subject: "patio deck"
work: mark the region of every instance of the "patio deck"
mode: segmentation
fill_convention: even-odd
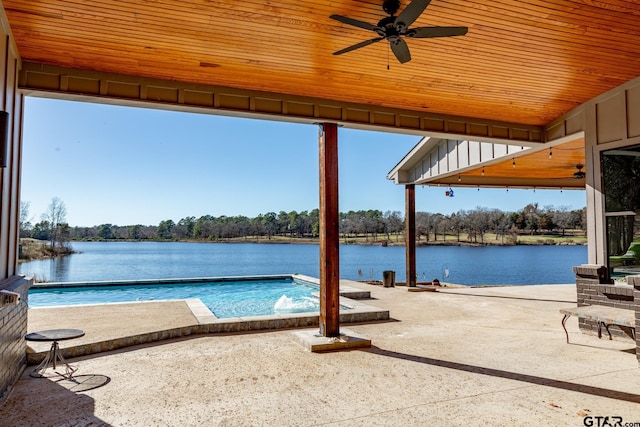
[[[0,408],[1,425],[108,425],[119,426],[156,425],[349,425],[421,426],[426,425],[582,425],[586,416],[621,416],[625,422],[640,422],[640,378],[633,340],[616,337],[611,341],[580,333],[574,318],[567,323],[572,343],[566,345],[559,308],[575,305],[575,285],[444,289],[437,292],[408,292],[405,287],[388,288],[354,283],[349,285],[369,289],[373,298],[365,303],[390,310],[393,321],[347,326],[373,340],[371,349],[324,353],[307,353],[294,339],[291,330],[265,332],[197,335],[71,359],[79,375],[106,375],[111,381],[100,388],[78,393],[69,390],[69,384],[28,377],[28,369]],[[159,306],[135,322],[121,314],[115,324],[112,317],[85,319],[92,331],[139,328],[141,323],[168,318],[166,307]],[[74,327],[84,328],[81,317],[73,316]]]

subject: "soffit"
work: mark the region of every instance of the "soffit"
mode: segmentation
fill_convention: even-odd
[[[531,149],[513,157],[508,156],[493,163],[489,163],[463,171],[422,181],[416,184],[431,185],[499,187],[526,188],[584,189],[586,181],[584,177],[578,179],[573,175],[579,170],[586,173],[584,143],[584,138],[580,137],[565,143],[549,147]]]
[[[21,58],[30,62],[141,77],[320,98],[410,110],[543,126],[582,103],[637,76],[640,64],[640,10],[633,1],[561,0],[550,2],[542,0],[434,0],[412,27],[436,25],[470,27],[467,36],[442,39],[407,40],[414,60],[405,64],[396,63],[384,41],[337,57],[330,53],[375,36],[375,34],[331,20],[330,14],[339,14],[375,24],[384,15],[380,1],[283,0],[278,2],[259,0],[234,1],[186,0],[2,0]]]

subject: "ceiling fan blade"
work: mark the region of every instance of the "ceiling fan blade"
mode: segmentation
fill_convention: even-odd
[[[390,42],[390,46],[392,51],[400,63],[405,63],[410,61],[411,57],[409,49],[407,43],[402,39],[398,38],[395,42]]]
[[[338,51],[334,52],[333,55],[339,55],[359,48],[378,42],[384,39],[384,37],[378,37],[380,38],[376,38],[364,41],[348,47]]]
[[[461,36],[467,34],[469,28],[465,27],[450,27],[434,26],[432,27],[421,27],[412,29],[407,32],[407,37],[422,38],[433,38],[440,37]]]
[[[374,25],[358,20],[339,15],[330,15],[330,18],[346,24],[373,31],[377,31],[378,27]]]
[[[430,4],[431,0],[414,0],[396,17],[395,24],[402,23],[404,24],[405,28],[410,26],[423,12],[429,4]]]

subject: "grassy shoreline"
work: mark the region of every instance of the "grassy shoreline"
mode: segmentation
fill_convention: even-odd
[[[39,259],[54,258],[60,256],[71,255],[69,254],[76,253],[70,245],[65,243],[63,246],[54,246],[52,247],[48,241],[43,241],[30,238],[20,238],[19,262],[25,262]]]
[[[551,234],[523,234],[515,236],[497,236],[492,233],[485,233],[484,239],[475,241],[466,236],[459,238],[455,235],[438,235],[435,241],[432,235],[428,241],[423,236],[415,242],[417,246],[435,246],[439,245],[456,246],[504,246],[527,245],[587,245],[587,238],[583,235],[576,233],[568,234],[564,236]],[[124,242],[128,241],[181,242],[204,243],[248,243],[271,244],[319,244],[319,238],[305,237],[273,236],[269,237],[263,236],[246,236],[248,237],[226,238],[208,240],[194,239],[184,239],[162,240],[96,239],[77,240],[77,241]],[[380,234],[375,237],[369,236],[342,236],[339,244],[348,244],[370,246],[405,246],[404,235],[396,234],[389,236]]]
[[[555,234],[519,234],[515,236],[499,236],[493,233],[485,233],[484,239],[475,241],[471,239],[464,233],[459,239],[457,235],[449,234],[445,236],[439,235],[435,241],[432,234],[427,242],[425,235],[415,241],[417,246],[435,246],[439,245],[456,246],[505,246],[528,245],[587,245],[587,238],[581,232],[573,231],[563,236]],[[235,243],[298,244],[319,244],[319,238],[301,238],[281,236],[274,236],[270,239],[264,236],[255,237],[221,239],[213,240],[182,240],[180,241],[203,242]],[[405,246],[404,234],[393,234],[389,236],[379,233],[375,238],[370,236],[340,236],[340,244],[391,246]]]
[[[416,246],[504,246],[529,245],[587,245],[587,237],[578,233],[572,233],[564,236],[549,234],[523,235],[501,237],[491,233],[487,233],[482,240],[474,241],[467,236],[459,238],[455,235],[438,235],[435,241],[431,235],[428,242],[423,235],[416,242]],[[319,238],[302,237],[274,236],[270,238],[264,236],[253,236],[236,238],[209,240],[183,239],[175,240],[134,240],[122,239],[104,240],[98,239],[76,240],[80,241],[123,242],[138,242],[143,241],[166,242],[223,243],[294,244],[319,244]],[[50,258],[76,253],[73,249],[73,241],[69,242],[61,247],[57,246],[52,248],[48,242],[27,238],[20,238],[20,262]],[[399,234],[389,236],[380,234],[375,237],[369,236],[342,236],[339,244],[371,246],[405,246],[404,236]]]

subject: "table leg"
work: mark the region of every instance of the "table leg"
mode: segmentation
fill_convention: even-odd
[[[566,335],[566,342],[569,343],[569,337],[568,332],[566,328],[566,323],[567,319],[571,316],[569,314],[565,314],[562,320],[562,325]]]
[[[70,379],[77,368],[70,366],[63,356],[57,341],[54,341],[42,362],[31,372],[30,376],[37,378],[42,378],[47,377],[43,374],[50,365],[51,365],[55,373],[65,378]],[[57,366],[58,360],[65,368],[64,374],[57,371]]]
[[[609,336],[609,339],[612,340],[612,336],[610,331],[609,329],[609,325],[607,323],[603,322],[601,322],[602,326],[603,324]]]
[[[55,347],[57,343],[54,341],[50,349],[46,354],[43,360],[30,374],[30,376],[38,378],[44,377],[44,372],[51,361],[52,355],[55,356]]]

